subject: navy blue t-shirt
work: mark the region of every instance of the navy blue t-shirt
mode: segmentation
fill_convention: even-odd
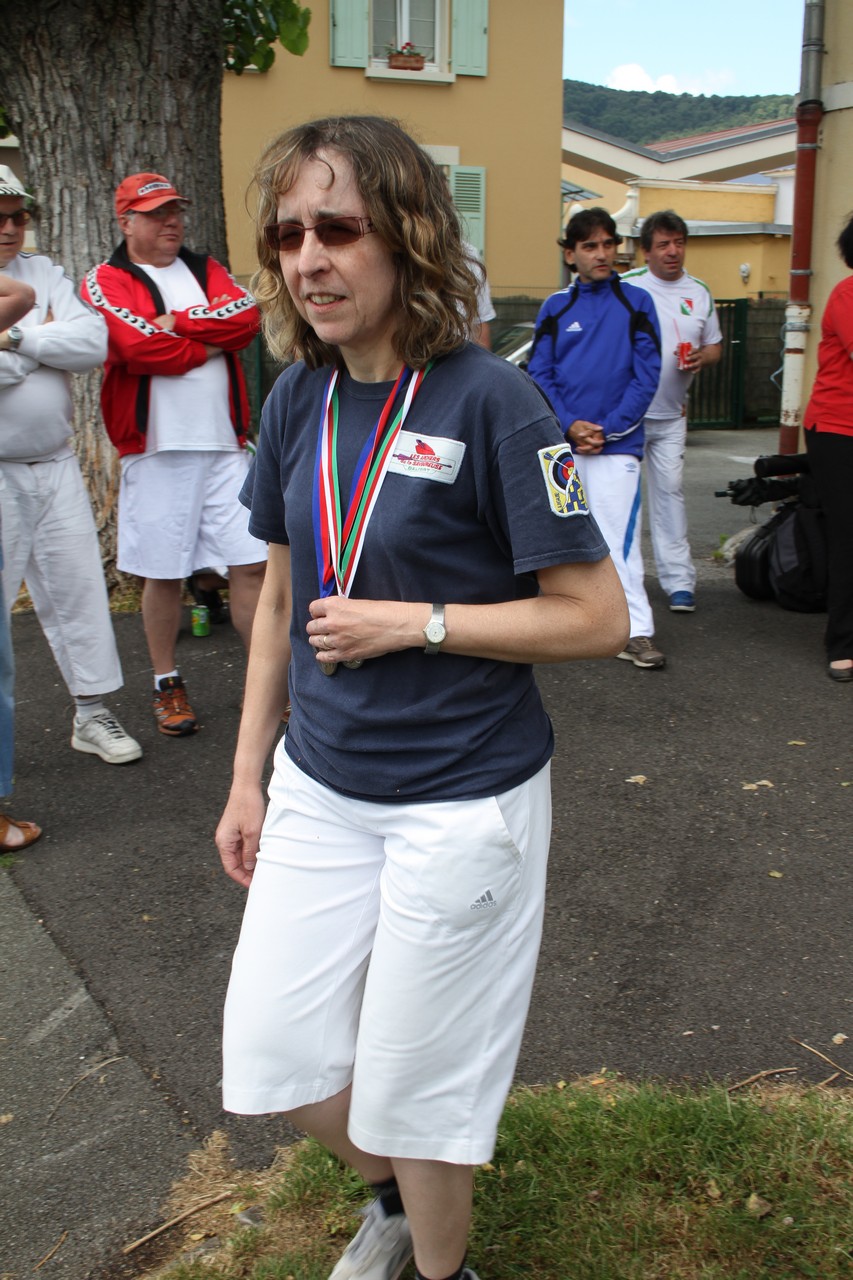
[[[496,795],[531,778],[553,754],[553,733],[529,666],[413,648],[367,661],[355,671],[339,666],[335,677],[323,676],[305,631],[311,602],[320,596],[312,517],[317,437],[330,369],[309,370],[300,362],[282,373],[264,407],[256,461],[240,497],[251,510],[249,530],[264,541],[291,545],[293,601],[290,682],[292,713],[284,743],[290,757],[309,775],[343,794],[376,801],[435,801]],[[526,375],[477,346],[471,344],[436,362],[426,377],[403,424],[368,531],[351,592],[352,598],[475,604],[507,601],[537,594],[535,571],[549,565],[602,559],[608,551],[573,472],[571,452],[544,396]],[[343,370],[339,379],[338,463],[344,496],[348,494],[357,459],[392,388],[392,383],[357,383]]]

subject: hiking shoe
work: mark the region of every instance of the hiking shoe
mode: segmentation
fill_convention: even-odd
[[[82,720],[76,713],[73,720],[71,743],[72,748],[83,753],[95,754],[108,764],[125,764],[139,759],[142,755],[142,749],[138,742],[129,736],[114,716],[106,709]]]
[[[398,1280],[413,1254],[410,1227],[404,1214],[387,1215],[377,1198],[363,1210],[364,1223],[346,1249],[331,1274],[329,1280]]]
[[[153,710],[160,732],[169,736],[185,736],[195,733],[198,728],[197,719],[189,703],[184,685],[181,677],[168,676],[161,679],[153,697]]]
[[[635,666],[646,669],[660,669],[664,667],[666,660],[664,654],[655,646],[653,637],[643,636],[637,636],[630,639],[623,651],[618,654],[616,658],[632,661]]]
[[[695,611],[695,599],[693,593],[689,591],[684,590],[672,593],[669,598],[669,605],[670,611],[677,612],[691,612]]]

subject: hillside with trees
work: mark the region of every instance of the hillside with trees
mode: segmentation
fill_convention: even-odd
[[[644,144],[747,125],[783,119],[794,115],[794,98],[790,95],[726,96],[618,90],[574,80],[563,80],[563,122],[584,125],[636,144]]]

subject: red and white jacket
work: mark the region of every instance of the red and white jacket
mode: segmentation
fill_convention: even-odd
[[[174,330],[168,332],[152,322],[167,311],[157,286],[144,270],[130,260],[123,242],[106,262],[90,269],[82,284],[81,295],[105,318],[109,333],[109,346],[101,395],[101,406],[107,434],[121,456],[145,452],[149,409],[150,379],[152,375],[180,376],[206,362],[205,344],[222,348],[228,368],[230,417],[240,443],[244,443],[249,422],[249,407],[244,375],[236,352],[248,346],[259,330],[260,316],[253,298],[213,257],[181,249],[178,255],[197,279],[208,300],[217,298],[216,306],[194,306],[175,314]]]

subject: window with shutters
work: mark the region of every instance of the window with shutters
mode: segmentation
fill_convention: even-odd
[[[330,0],[331,30],[331,63],[335,66],[364,67],[367,76],[444,83],[454,80],[459,75],[485,76],[487,72],[488,0]],[[388,52],[403,50],[408,45],[424,58],[423,69],[390,68]]]
[[[452,198],[461,220],[464,237],[477,249],[482,258],[485,253],[485,224],[486,202],[485,192],[486,172],[485,168],[476,166],[450,165],[446,170]]]

